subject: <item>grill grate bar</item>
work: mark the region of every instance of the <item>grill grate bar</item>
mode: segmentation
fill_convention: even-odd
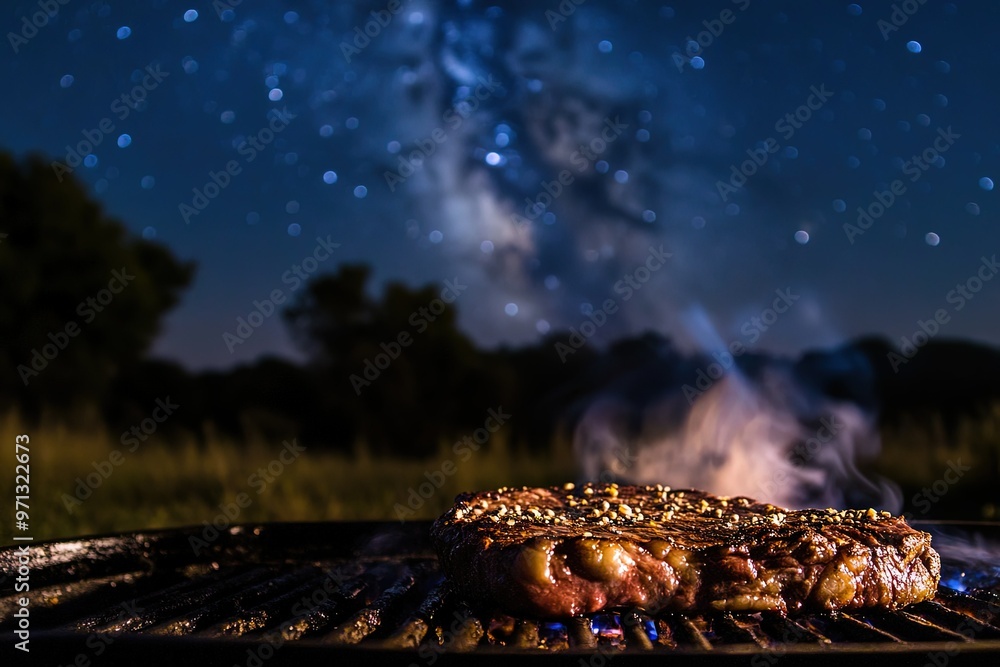
[[[569,643],[566,623],[539,623],[540,639],[539,647],[552,652],[556,652],[565,650],[569,648]]]
[[[93,600],[99,600],[102,606],[115,605],[132,600],[156,590],[185,581],[184,577],[174,571],[154,577],[142,572],[132,572],[121,575],[108,576],[49,586],[33,590],[39,599],[45,600],[48,606],[32,611],[33,621],[52,627],[68,624],[94,608]],[[14,626],[13,614],[19,607],[17,601],[21,594],[16,594],[0,599],[0,629]]]
[[[306,636],[315,636],[327,630],[340,618],[345,614],[348,608],[353,608],[369,589],[369,584],[361,578],[347,580],[336,592],[335,597],[314,602],[310,597],[308,610],[303,614],[294,618],[290,622],[282,624],[280,633],[284,641],[292,641],[300,639]]]
[[[383,641],[383,646],[390,648],[417,648],[426,636],[431,626],[431,622],[436,618],[452,594],[450,588],[446,584],[439,580],[423,600],[417,610],[402,623],[396,631]]]
[[[273,578],[269,578],[229,596],[225,597],[151,629],[152,634],[176,636],[190,634],[214,622],[218,622],[237,614],[248,607],[263,600],[272,595],[280,593],[298,585],[305,579],[314,575],[315,570],[311,568],[299,570]]]
[[[519,619],[515,624],[514,632],[511,638],[511,646],[516,648],[527,649],[538,648],[540,644],[539,627],[537,622],[524,619]]]
[[[758,640],[756,635],[749,629],[739,624],[735,619],[731,612],[724,612],[712,617],[712,629],[722,644],[751,644],[766,647],[768,642],[762,642]]]
[[[593,649],[598,645],[592,628],[592,623],[590,619],[585,617],[573,617],[567,624],[567,636],[570,648]]]
[[[653,644],[645,630],[645,624],[649,619],[636,609],[629,609],[621,614],[621,620],[623,635],[627,647],[645,650],[653,650]]]
[[[453,626],[455,630],[451,635],[451,640],[448,646],[450,650],[461,652],[474,650],[485,635],[483,624],[480,620],[464,602],[457,602],[454,607],[456,622]]]
[[[890,612],[867,609],[787,617],[774,613],[729,612],[648,614],[638,607],[566,619],[544,620],[514,617],[470,605],[457,597],[441,573],[432,552],[416,540],[427,530],[417,526],[405,540],[395,527],[380,525],[367,538],[355,529],[338,532],[342,545],[311,548],[320,533],[309,532],[297,542],[277,538],[276,526],[255,531],[249,542],[216,540],[211,554],[194,563],[185,540],[176,538],[174,551],[165,553],[145,544],[132,561],[117,551],[113,569],[100,563],[80,565],[76,575],[65,575],[50,565],[38,590],[44,603],[31,613],[33,625],[41,633],[79,632],[81,646],[88,633],[123,633],[121,643],[140,641],[146,633],[173,644],[242,637],[248,646],[278,637],[308,652],[325,645],[347,653],[371,648],[410,653],[505,652],[514,655],[556,653],[565,649],[615,654],[623,649],[634,658],[676,650],[689,655],[713,651],[718,658],[764,653],[770,660],[784,648],[799,644],[794,653],[820,655],[827,646],[850,651],[871,651],[876,643],[894,655],[928,650],[923,645],[961,646],[963,651],[1000,651],[1000,596],[988,590],[961,592],[941,586],[935,599]],[[0,596],[0,629],[10,627],[16,598]],[[123,604],[133,605],[134,616],[123,615]]]
[[[967,637],[947,627],[942,626],[905,610],[892,614],[886,614],[881,616],[879,620],[880,625],[895,630],[894,633],[906,640],[917,641],[937,640],[946,641],[965,642],[970,641]]]
[[[380,627],[388,610],[413,588],[417,580],[411,572],[400,577],[369,606],[359,611],[346,622],[339,626],[322,641],[339,644],[355,644],[374,632]]]
[[[993,606],[994,609],[1000,608],[1000,593],[987,590],[975,589],[964,593],[983,602]]]
[[[840,613],[832,623],[847,634],[847,641],[903,643],[903,640],[891,633],[849,613]]]
[[[705,651],[709,651],[713,650],[713,646],[707,639],[701,630],[697,626],[694,619],[690,617],[679,615],[672,615],[668,617],[668,622],[671,628],[673,638],[676,640],[679,646],[691,646]],[[698,619],[701,625],[705,624],[704,619]]]
[[[295,604],[307,599],[315,591],[323,587],[328,575],[314,566],[305,570],[311,576],[302,583],[284,592],[253,607],[221,621],[199,633],[199,636],[218,638],[223,637],[236,637],[267,628],[284,619],[290,618]]]
[[[656,619],[655,623],[657,631],[657,642],[660,647],[671,649],[677,649],[677,643],[674,639],[672,630],[668,623],[662,619]]]
[[[811,626],[808,620],[800,621],[773,613],[763,613],[760,625],[761,630],[766,636],[771,644],[780,644],[784,645],[802,643],[829,645],[832,641],[817,629]]]
[[[1000,630],[1000,601],[994,602],[987,600],[981,600],[974,596],[968,595],[949,589],[939,589],[935,600],[953,610],[973,616],[981,622],[986,623],[995,628]]]
[[[272,576],[272,572],[264,567],[248,570],[232,571],[222,575],[213,571],[131,601],[128,607],[136,612],[126,615],[122,605],[108,607],[75,623],[73,628],[78,631],[91,632],[99,630],[107,632],[141,631],[170,619],[185,611],[205,604],[217,597]]]
[[[985,623],[982,619],[985,615],[971,612],[967,614],[954,610],[935,601],[921,603],[912,608],[914,613],[941,626],[946,627],[953,631],[963,634],[965,630],[971,633],[978,639],[1000,639],[1000,628]]]

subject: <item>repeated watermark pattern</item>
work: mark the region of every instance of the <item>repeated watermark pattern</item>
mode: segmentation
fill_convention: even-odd
[[[909,20],[920,8],[926,4],[927,0],[904,0],[899,3],[894,3],[890,6],[891,11],[888,18],[880,18],[877,22],[877,26],[881,34],[884,41],[888,41],[892,35],[905,25]]]
[[[68,347],[72,339],[78,336],[83,330],[76,320],[69,320],[62,328],[47,334],[49,342],[31,350],[31,358],[29,364],[21,364],[16,368],[24,385],[28,386],[31,380],[39,376],[59,354]],[[85,325],[92,323],[99,313],[103,312],[111,303],[135,277],[128,273],[127,267],[122,267],[121,270],[113,270],[107,287],[100,290],[94,295],[80,302],[75,311]]]
[[[280,453],[267,464],[248,476],[245,484],[256,492],[256,496],[251,496],[245,491],[238,492],[233,500],[219,505],[220,512],[209,521],[202,521],[203,529],[199,535],[191,535],[188,540],[189,545],[196,556],[209,549],[211,544],[217,539],[221,533],[237,522],[243,510],[251,506],[255,498],[259,496],[285,472],[286,468],[296,461],[306,449],[293,438],[290,442],[286,440]]]
[[[402,330],[387,342],[380,342],[380,351],[371,358],[364,359],[361,372],[351,374],[348,378],[356,395],[360,396],[363,389],[371,386],[392,363],[415,341],[409,330]],[[452,304],[468,287],[457,278],[453,280],[445,280],[439,296],[410,314],[407,321],[416,335],[423,334],[436,319],[446,311],[448,304]]]
[[[287,296],[282,288],[274,288],[264,299],[252,301],[253,307],[246,317],[237,316],[234,332],[226,331],[222,333],[222,340],[231,355],[236,347],[246,342],[265,321],[278,312],[278,306],[286,302]],[[329,259],[335,249],[339,248],[340,244],[332,241],[329,234],[325,238],[317,236],[317,242],[311,253],[307,254],[300,262],[294,264],[281,275],[282,283],[289,286],[289,292],[294,292],[304,285],[310,276],[318,270],[321,263]]]
[[[242,4],[242,0],[213,0],[212,6],[220,20],[226,21],[232,18],[234,8]]]
[[[7,38],[15,55],[19,53],[20,49],[36,36],[40,30],[46,27],[59,13],[61,7],[68,4],[72,0],[37,0],[38,11],[22,16],[19,32],[7,32]]]
[[[291,606],[292,617],[261,635],[258,640],[246,649],[246,659],[243,664],[247,667],[260,667],[273,656],[289,641],[302,635],[301,622],[311,616],[327,613],[323,610],[330,602],[344,595],[344,589],[351,579],[342,569],[335,567],[326,570],[323,582],[309,593],[304,595]]]
[[[440,490],[447,480],[457,472],[459,465],[466,462],[505,424],[511,419],[512,415],[504,412],[502,406],[489,410],[481,428],[474,430],[472,434],[464,436],[453,444],[451,449],[453,456],[442,462],[438,469],[425,471],[426,480],[408,489],[405,506],[397,502],[393,508],[397,518],[402,522],[416,514],[424,505],[431,498]]]
[[[555,200],[560,197],[575,180],[573,173],[568,169],[562,169],[552,181],[543,181],[540,189],[534,197],[525,197],[524,215],[514,212],[510,217],[513,224],[519,229],[524,229],[540,216],[545,213]],[[599,136],[594,137],[586,144],[581,144],[569,155],[569,162],[580,173],[587,171],[629,127],[616,116],[614,119],[605,118]]]
[[[438,146],[446,142],[450,132],[457,130],[479,107],[482,102],[490,98],[502,84],[490,74],[486,78],[478,77],[478,83],[469,95],[447,109],[442,115],[442,120],[446,125],[436,127],[426,136],[413,142],[415,147],[405,154],[399,156],[396,171],[385,170],[383,175],[390,192],[395,192],[396,188],[411,176],[433,155],[437,152]]]
[[[101,119],[94,128],[82,130],[82,139],[74,145],[65,145],[65,155],[62,161],[55,160],[51,162],[51,166],[59,182],[62,182],[65,176],[71,173],[82,164],[86,164],[86,159],[105,139],[117,129],[112,117],[108,116]],[[159,64],[150,64],[145,68],[143,77],[133,88],[117,97],[111,102],[109,109],[119,121],[125,121],[133,111],[139,111],[149,93],[156,89],[171,74],[162,70]]]
[[[929,512],[934,504],[938,502],[948,493],[952,486],[956,485],[972,467],[968,465],[963,465],[961,458],[947,461],[947,468],[940,478],[929,485],[924,487],[912,497],[911,501],[914,506],[918,508],[920,514],[923,515]]]
[[[735,22],[737,15],[732,9],[724,8],[716,18],[703,20],[702,24],[705,29],[693,37],[689,35],[685,37],[685,46],[684,53],[675,52],[672,57],[672,61],[681,73],[685,65],[690,65],[695,69],[701,69],[704,65],[701,56],[705,50],[714,44],[716,39],[720,37],[727,27]],[[735,5],[741,13],[747,10],[751,4],[751,0],[730,0]]]
[[[759,314],[749,318],[741,325],[740,331],[746,339],[734,340],[724,349],[711,352],[716,361],[709,363],[706,367],[697,369],[694,385],[686,384],[682,385],[682,391],[689,404],[692,404],[735,366],[735,359],[749,350],[748,346],[757,342],[763,333],[776,323],[782,315],[786,314],[799,299],[801,295],[793,293],[790,287],[775,290],[776,296],[770,307],[763,309]]]
[[[92,461],[91,466],[94,470],[82,478],[77,477],[73,496],[63,493],[61,499],[66,510],[71,514],[88,499],[125,461],[125,456],[121,450],[115,448],[102,461]],[[164,399],[156,399],[155,406],[148,417],[121,434],[120,441],[123,446],[128,445],[128,453],[133,453],[157,431],[160,425],[168,419],[181,406],[172,402],[169,396]]]
[[[298,115],[289,112],[287,106],[280,110],[273,110],[268,113],[270,117],[268,125],[247,138],[237,146],[237,153],[243,157],[243,165],[237,159],[230,160],[218,171],[210,170],[206,182],[200,187],[192,188],[192,199],[188,202],[178,203],[178,210],[185,224],[189,224],[192,217],[200,215],[232,182],[234,177],[242,173],[244,164],[252,163],[275,139]]]
[[[771,155],[780,150],[782,144],[772,135],[745,152],[750,157],[739,164],[731,164],[729,181],[717,180],[716,187],[719,196],[723,203],[728,202],[729,196],[739,191],[768,161]],[[814,85],[810,87],[810,94],[802,105],[785,114],[774,123],[774,128],[786,142],[813,117],[816,111],[820,110],[835,93],[827,90],[825,84],[821,84],[818,88]]]
[[[84,642],[87,650],[79,652],[72,661],[65,664],[79,667],[89,667],[94,663],[91,657],[98,658],[103,655],[114,642],[119,638],[123,631],[119,630],[114,632],[90,632]],[[110,621],[110,626],[114,628],[124,628],[132,621],[140,620],[140,614],[146,610],[139,606],[135,600],[121,602],[117,606],[121,608]]]
[[[887,358],[894,372],[898,373],[901,367],[913,359],[917,352],[939,334],[942,327],[951,321],[952,317],[947,308],[937,308],[931,317],[917,320],[916,329],[910,336],[900,336],[899,350],[887,352]],[[960,312],[982,290],[986,283],[992,280],[1000,271],[1000,264],[995,253],[990,257],[982,256],[978,267],[974,274],[956,286],[945,295],[945,302],[951,305],[951,311],[955,313]]]
[[[873,200],[867,205],[858,206],[856,224],[844,223],[843,228],[849,242],[853,245],[857,236],[863,235],[903,195],[907,192],[908,187],[902,179],[895,179],[886,190],[873,190]],[[949,125],[947,129],[938,128],[936,137],[932,145],[903,163],[901,167],[902,174],[909,176],[910,183],[915,183],[937,161],[941,154],[946,153],[961,135],[955,133]]]
[[[672,257],[673,253],[665,251],[662,244],[657,247],[650,246],[645,261],[632,271],[626,274],[613,285],[614,293],[621,295],[621,302],[609,297],[602,302],[599,308],[594,308],[587,313],[586,318],[577,325],[570,327],[567,342],[558,341],[554,342],[554,348],[562,363],[566,363],[568,358],[586,345],[587,341],[595,335],[608,322],[610,317],[618,313],[620,305],[629,301],[651,278],[654,273],[658,271],[666,264],[666,260]]]
[[[836,413],[826,417],[821,417],[819,421],[821,425],[812,435],[794,446],[790,458],[793,465],[802,466],[812,461],[817,457],[823,446],[832,441],[846,426],[842,423],[838,423]],[[793,482],[789,473],[785,469],[777,468],[768,480],[760,480],[758,487],[761,491],[761,498],[776,497],[780,490]]]
[[[350,64],[353,58],[358,55],[371,44],[373,40],[379,37],[384,29],[390,24],[398,13],[402,10],[403,0],[389,0],[384,9],[370,11],[370,19],[362,25],[355,26],[352,32],[352,38],[351,42],[341,41],[339,48],[346,62]]]
[[[561,0],[555,9],[547,9],[545,12],[545,18],[548,23],[551,30],[555,31],[560,25],[568,20],[575,12],[578,7],[588,0]]]

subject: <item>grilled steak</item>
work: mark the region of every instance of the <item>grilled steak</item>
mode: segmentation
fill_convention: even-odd
[[[668,486],[568,485],[561,487],[503,489],[458,495],[455,505],[437,520],[431,530],[442,567],[460,593],[477,602],[493,603],[513,613],[544,617],[563,617],[623,606],[637,606],[652,612],[664,610],[775,611],[785,613],[867,607],[893,609],[934,597],[940,574],[940,556],[930,547],[931,535],[910,528],[903,518],[872,510],[787,510],[744,497],[721,497],[694,490],[671,490]]]

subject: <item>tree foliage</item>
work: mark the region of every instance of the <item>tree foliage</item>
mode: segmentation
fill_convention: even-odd
[[[130,235],[122,223],[108,215],[75,178],[63,176],[62,182],[43,159],[33,156],[19,162],[7,153],[0,153],[0,234],[0,283],[4,287],[0,306],[0,397],[32,413],[45,405],[61,409],[101,400],[113,379],[126,367],[142,358],[159,331],[162,316],[178,302],[180,292],[192,281],[194,264],[179,262],[165,246]]]
[[[388,284],[379,300],[368,294],[369,267],[358,265],[343,265],[337,273],[316,278],[284,314],[298,343],[314,357],[317,371],[322,376],[328,402],[328,414],[338,416],[337,424],[353,426],[352,431],[376,451],[400,450],[424,453],[435,450],[441,439],[473,425],[496,398],[488,398],[489,372],[484,356],[458,328],[455,306],[448,302],[453,295],[432,284],[416,288],[393,282]],[[479,405],[470,412],[468,405]]]

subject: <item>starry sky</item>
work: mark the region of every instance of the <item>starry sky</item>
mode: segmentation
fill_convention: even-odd
[[[462,328],[483,345],[532,343],[548,332],[599,320],[593,343],[653,328],[671,335],[685,348],[711,349],[738,341],[754,349],[790,354],[874,332],[898,341],[941,310],[948,316],[938,335],[997,344],[1000,282],[989,259],[999,251],[1000,107],[1000,6],[978,2],[914,2],[895,15],[889,2],[718,0],[706,2],[435,2],[67,1],[52,18],[42,16],[38,1],[5,3],[0,67],[9,101],[0,107],[0,146],[19,155],[38,151],[73,172],[134,234],[158,240],[199,266],[194,283],[168,317],[153,352],[196,369],[229,367],[270,353],[300,359],[279,317],[270,317],[231,353],[222,337],[276,288],[293,297],[302,279],[352,261],[372,265],[374,295],[390,280],[468,285],[456,302]]]

